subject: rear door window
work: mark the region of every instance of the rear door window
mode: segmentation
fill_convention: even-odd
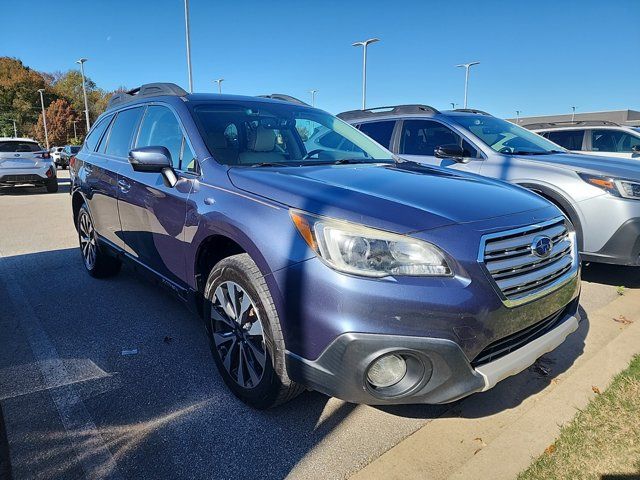
[[[361,131],[377,142],[381,145],[388,149],[390,145],[394,127],[395,125],[395,121],[385,121],[364,123],[359,126],[359,130]]]
[[[544,136],[549,140],[569,150],[582,150],[583,146],[584,130],[566,130],[562,131],[548,131]]]
[[[86,138],[84,144],[86,148],[90,151],[95,151],[101,138],[103,134],[107,128],[110,122],[114,115],[110,115],[103,118],[95,125]]]
[[[126,158],[131,148],[133,137],[143,111],[143,107],[136,107],[119,112],[112,124],[108,138],[105,153],[117,157]]]

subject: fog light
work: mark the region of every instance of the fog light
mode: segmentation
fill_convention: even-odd
[[[405,361],[401,356],[394,354],[390,354],[382,357],[375,361],[369,368],[367,374],[367,378],[371,385],[377,388],[383,388],[393,386],[403,379],[407,371],[407,366]]]

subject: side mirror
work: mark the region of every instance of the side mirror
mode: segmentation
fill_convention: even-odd
[[[171,154],[167,148],[163,146],[148,146],[132,149],[129,153],[128,159],[134,170],[140,172],[161,173],[165,182],[169,187],[173,187],[177,184],[178,180],[172,166]]]
[[[457,161],[461,163],[468,163],[468,159],[465,158],[464,150],[461,146],[454,144],[449,145],[443,145],[439,146],[435,149],[434,154],[436,158],[447,159],[451,159]]]
[[[640,144],[639,144],[632,146],[632,151],[635,153],[640,153]]]

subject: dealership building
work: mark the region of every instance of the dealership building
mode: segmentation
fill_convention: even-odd
[[[640,111],[632,110],[616,110],[612,111],[607,111],[583,113],[576,112],[574,116],[572,113],[557,115],[538,116],[526,117],[519,117],[517,124],[524,125],[535,123],[539,123],[576,121],[595,120],[608,121],[627,126],[640,126]],[[509,121],[516,123],[516,118],[510,118]]]

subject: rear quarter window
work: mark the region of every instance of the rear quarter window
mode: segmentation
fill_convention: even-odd
[[[95,151],[98,144],[100,140],[112,119],[114,115],[110,115],[100,120],[93,128],[85,140],[84,146],[90,151]]]

